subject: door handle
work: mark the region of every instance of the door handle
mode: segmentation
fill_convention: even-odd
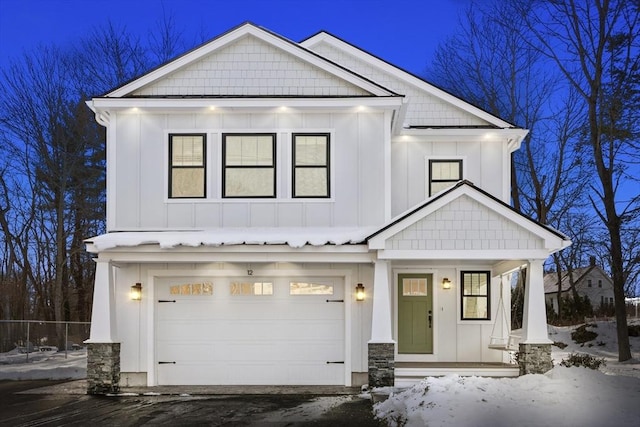
[[[429,313],[428,318],[429,327],[431,330],[432,326],[432,315],[430,314]]]

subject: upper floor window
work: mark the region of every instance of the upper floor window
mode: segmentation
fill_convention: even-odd
[[[276,170],[275,147],[275,134],[222,134],[222,156],[223,160],[222,193],[223,197],[232,198],[248,197],[255,198],[272,198],[276,196]]]
[[[308,197],[325,198],[330,196],[329,167],[329,134],[293,134],[293,145],[292,149],[293,155],[292,177],[293,187],[293,198]]]
[[[461,281],[462,285],[461,290],[461,320],[490,320],[490,272],[486,271],[472,271],[464,272],[461,272]]]
[[[429,188],[429,197],[439,192],[449,188],[462,179],[462,160],[433,160],[429,160],[429,180],[428,184]]]
[[[169,177],[169,198],[204,198],[206,195],[206,163],[205,159],[206,141],[206,134],[171,134],[169,137],[169,166],[170,170]]]
[[[598,280],[598,287],[601,288],[602,288],[602,280]]]
[[[590,279],[588,279],[587,282],[588,287],[592,287],[592,280]]]

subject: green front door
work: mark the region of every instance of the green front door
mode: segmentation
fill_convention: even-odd
[[[398,274],[398,353],[405,354],[426,354],[433,353],[433,323],[432,274]]]

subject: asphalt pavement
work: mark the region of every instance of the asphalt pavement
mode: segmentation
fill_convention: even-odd
[[[373,417],[371,400],[357,394],[313,394],[313,390],[300,393],[293,388],[293,394],[284,392],[255,394],[209,394],[202,392],[195,394],[182,390],[175,394],[124,392],[114,396],[91,396],[84,394],[77,382],[51,381],[0,381],[0,426],[143,426],[147,425],[162,426],[281,426],[293,427],[302,426],[328,426],[380,427],[386,425]]]

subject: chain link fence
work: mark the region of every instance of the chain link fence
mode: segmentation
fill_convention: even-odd
[[[10,352],[24,354],[27,363],[31,354],[38,352],[64,352],[66,358],[68,352],[80,350],[84,347],[83,342],[89,338],[90,330],[90,322],[81,322],[69,321],[65,322],[33,320],[0,320],[0,353]]]

